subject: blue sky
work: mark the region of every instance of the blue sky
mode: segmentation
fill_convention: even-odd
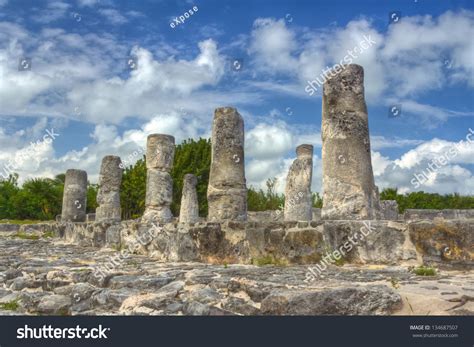
[[[87,169],[91,181],[96,181],[102,156],[113,153],[133,162],[139,157],[132,154],[145,144],[147,134],[159,132],[174,135],[178,143],[187,138],[209,137],[214,108],[234,105],[244,117],[246,126],[246,172],[249,185],[260,187],[270,177],[278,177],[279,190],[283,191],[287,170],[295,156],[294,149],[298,144],[309,143],[315,145],[313,191],[321,190],[321,92],[310,95],[305,92],[306,82],[317,78],[324,69],[338,62],[366,36],[377,42],[355,58],[353,62],[364,66],[366,99],[368,108],[375,179],[380,188],[397,187],[403,192],[417,190],[474,194],[474,145],[465,140],[470,128],[474,130],[474,3],[468,0],[436,1],[421,0],[403,1],[144,1],[131,2],[111,0],[31,1],[0,0],[0,155],[0,173],[5,173],[5,165],[13,163],[22,180],[38,176],[53,176],[70,168]],[[457,154],[441,165],[417,188],[411,180],[451,148],[456,148]],[[39,146],[30,144],[42,138],[46,130],[53,128],[60,134],[53,142]],[[194,7],[199,9],[174,28],[169,25]],[[394,105],[402,108],[399,117],[389,117],[389,109]],[[33,148],[35,153],[19,163],[15,158]],[[389,23],[390,12],[402,13],[397,23]],[[241,62],[241,69],[232,68],[236,58]],[[130,59],[137,65],[133,69],[127,64]]]

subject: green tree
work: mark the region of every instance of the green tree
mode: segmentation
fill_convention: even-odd
[[[0,219],[14,219],[16,216],[16,212],[14,207],[12,203],[13,198],[17,195],[20,190],[18,186],[18,174],[10,174],[8,178],[0,180]]]
[[[124,170],[121,187],[121,196],[122,218],[125,219],[134,219],[138,218],[143,214],[145,207],[146,183],[146,160],[144,155],[143,158],[138,160],[135,164],[127,167]]]
[[[264,192],[262,189],[256,190],[252,187],[248,188],[247,199],[248,211],[258,211],[273,210],[282,209],[284,205],[284,195],[276,193],[275,187],[276,188],[277,178],[270,178],[272,179],[267,179],[266,184],[267,189]]]
[[[209,178],[211,159],[211,144],[210,139],[205,139],[201,138],[197,141],[192,139],[186,140],[176,146],[175,157],[173,167],[171,174],[173,181],[173,202],[171,206],[172,212],[176,217],[179,213],[182,193],[184,174],[193,174],[199,179],[196,187],[199,205],[199,214],[204,217],[208,215],[207,193],[207,189]]]
[[[313,204],[311,205],[315,208],[322,208],[323,205],[323,201],[321,196],[320,196],[319,192],[317,192],[312,194],[312,198]]]
[[[63,185],[52,179],[46,178],[34,178],[36,179],[27,180],[23,185],[21,189],[11,200],[11,202],[15,210],[16,214],[13,218],[16,219],[24,219],[47,220],[54,219],[55,216],[61,212],[61,206],[63,189]]]
[[[88,181],[87,194],[87,203],[86,212],[89,213],[95,213],[96,209],[98,205],[97,202],[98,184],[92,184]]]

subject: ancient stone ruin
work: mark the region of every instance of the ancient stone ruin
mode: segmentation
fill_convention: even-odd
[[[198,198],[196,189],[197,181],[197,177],[192,174],[185,174],[184,178],[181,203],[180,207],[179,222],[184,223],[195,223],[199,221],[199,209]]]
[[[296,148],[297,157],[290,167],[287,178],[283,216],[277,211],[247,212],[247,194],[244,161],[244,120],[234,107],[222,107],[215,110],[212,128],[212,152],[210,174],[207,194],[209,210],[207,220],[199,216],[196,188],[197,178],[191,174],[185,175],[179,217],[173,216],[170,209],[173,183],[170,173],[174,160],[175,142],[173,135],[151,134],[147,140],[147,157],[146,208],[141,220],[120,222],[119,190],[121,177],[120,158],[112,156],[104,157],[101,169],[97,216],[97,223],[58,224],[58,232],[69,240],[83,245],[116,247],[123,248],[131,245],[142,235],[154,235],[146,243],[135,249],[134,253],[146,254],[161,260],[243,263],[253,263],[255,259],[266,258],[290,264],[308,264],[320,261],[329,249],[341,249],[349,237],[359,233],[364,242],[353,245],[344,260],[351,263],[374,263],[390,264],[406,262],[415,264],[421,260],[442,263],[449,259],[451,263],[465,264],[471,262],[473,218],[469,211],[408,212],[401,216],[395,201],[380,201],[372,170],[367,110],[364,98],[363,69],[357,65],[349,65],[327,81],[324,87],[322,120],[323,206],[321,210],[312,207],[311,185],[313,166],[313,147],[305,143]],[[85,215],[87,175],[84,171],[69,170],[66,176],[62,221],[85,222]]]
[[[121,221],[120,190],[122,179],[123,172],[120,157],[116,156],[105,156],[102,161],[99,179],[99,188],[97,196],[97,200],[98,206],[96,210],[96,221],[100,222],[103,221]]]
[[[147,143],[146,162],[147,171],[146,194],[146,208],[143,217],[143,221],[154,221],[164,223],[171,221],[173,217],[170,208],[172,202],[173,182],[170,174],[173,164],[175,149],[175,141],[173,136],[161,134],[148,135]]]
[[[297,157],[291,166],[288,173],[285,194],[284,219],[287,221],[308,221],[312,220],[312,201],[311,188],[313,165],[312,156],[313,158],[313,145],[304,144],[297,147],[296,151]]]
[[[244,124],[243,119],[235,108],[227,107],[215,109],[212,131],[212,153],[210,174],[207,197],[209,209],[208,220],[212,221],[235,220],[245,221],[247,218],[247,193],[245,176],[244,157]]]
[[[87,173],[82,170],[69,169],[66,173],[65,178],[62,209],[61,220],[64,222],[84,222],[86,219],[87,187]]]
[[[379,219],[380,209],[378,191],[374,181],[371,159],[369,130],[367,109],[364,96],[364,72],[362,66],[352,64],[346,66],[343,70],[327,80],[323,89],[322,112],[322,151],[323,173],[323,201],[322,218],[327,219]]]
[[[288,172],[283,217],[280,211],[247,212],[247,193],[244,163],[244,121],[235,108],[225,107],[216,109],[212,128],[212,158],[207,196],[209,209],[207,220],[199,216],[196,190],[197,178],[191,174],[185,175],[179,217],[173,216],[170,209],[173,196],[171,172],[175,150],[174,136],[160,134],[149,134],[147,141],[146,209],[141,219],[120,221],[120,184],[122,176],[119,157],[107,156],[103,159],[100,174],[96,222],[86,222],[87,173],[80,170],[68,170],[66,174],[61,222],[22,226],[0,223],[0,232],[11,233],[22,232],[38,233],[51,232],[70,244],[39,240],[35,249],[25,248],[24,240],[15,240],[7,250],[25,257],[16,261],[39,273],[48,266],[38,262],[37,256],[51,257],[50,251],[58,254],[60,261],[50,260],[55,268],[39,277],[20,277],[21,272],[9,273],[6,281],[18,292],[25,288],[43,286],[56,294],[27,300],[37,303],[24,308],[34,313],[47,314],[79,313],[157,314],[390,314],[398,310],[411,314],[395,286],[411,286],[402,294],[409,297],[412,290],[425,293],[405,267],[426,264],[445,269],[473,269],[474,210],[409,210],[400,215],[395,201],[380,202],[372,171],[367,109],[364,99],[363,68],[357,65],[349,65],[324,85],[322,125],[323,210],[312,208],[311,191],[313,146],[305,144],[296,147],[297,156]],[[74,271],[56,269],[73,260],[61,260],[71,253],[80,261]],[[464,295],[466,276],[458,273],[453,275],[459,285],[449,287]],[[431,296],[440,314],[449,314],[450,307],[439,297]],[[258,270],[252,265],[280,265]],[[72,304],[78,291],[85,299]],[[420,304],[417,313],[425,314],[425,304]],[[90,250],[104,248],[98,254]],[[195,262],[182,266],[178,262]],[[101,310],[91,311],[95,304]],[[447,287],[441,281],[435,285]]]

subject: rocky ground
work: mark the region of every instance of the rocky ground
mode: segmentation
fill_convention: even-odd
[[[198,263],[161,263],[149,257],[134,255],[120,258],[120,252],[110,249],[100,250],[68,244],[58,239],[44,236],[34,239],[9,233],[0,233],[0,315],[131,315],[329,315],[472,315],[474,311],[474,271],[439,270],[436,276],[417,276],[406,267],[344,265],[326,270],[323,277],[309,284],[304,283],[307,266],[286,266],[214,265]],[[104,279],[93,276],[93,270],[110,261],[115,256],[116,267]]]

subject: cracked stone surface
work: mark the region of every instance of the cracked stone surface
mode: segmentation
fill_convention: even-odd
[[[310,283],[304,283],[307,266],[284,266],[222,265],[191,262],[185,263],[164,263],[150,257],[138,255],[116,258],[118,265],[103,278],[94,278],[93,269],[108,261],[121,252],[106,248],[100,250],[66,243],[56,238],[42,238],[35,240],[14,238],[8,233],[0,233],[0,315],[240,315],[428,315],[473,315],[474,303],[471,299],[474,292],[474,276],[471,271],[440,270],[436,276],[422,277],[411,273],[407,267],[377,265],[330,267],[316,280]]]

